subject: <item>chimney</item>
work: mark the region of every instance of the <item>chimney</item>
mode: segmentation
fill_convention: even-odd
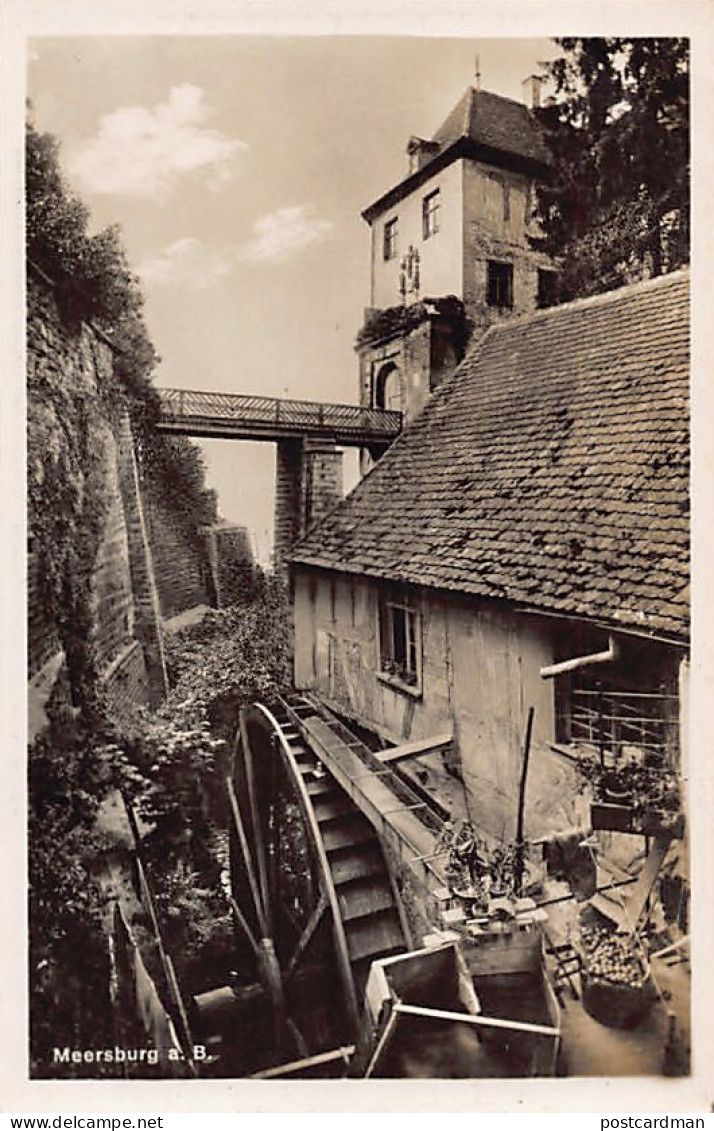
[[[531,74],[522,82],[523,100],[527,106],[532,109],[538,109],[541,104],[541,91],[543,80],[541,76],[536,74]]]

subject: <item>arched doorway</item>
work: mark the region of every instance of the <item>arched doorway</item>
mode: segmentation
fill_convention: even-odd
[[[401,383],[399,371],[394,363],[388,362],[382,366],[376,376],[374,390],[374,407],[394,411],[403,411]]]

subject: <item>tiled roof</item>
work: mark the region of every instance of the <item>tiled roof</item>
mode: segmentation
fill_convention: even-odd
[[[394,186],[364,210],[362,215],[370,223],[387,209],[392,207],[442,168],[459,158],[470,157],[505,167],[519,167],[541,176],[550,162],[550,155],[537,122],[528,108],[523,104],[490,92],[468,88],[432,139],[436,148],[419,169]]]
[[[432,138],[443,149],[462,138],[468,138],[477,143],[502,152],[548,164],[549,154],[541,133],[529,109],[523,104],[487,91],[469,88]]]
[[[514,602],[534,608],[588,618],[685,639],[688,625],[688,483],[689,275],[684,271],[491,327],[356,489],[294,550],[293,561]]]

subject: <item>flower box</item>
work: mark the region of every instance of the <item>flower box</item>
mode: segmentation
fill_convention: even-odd
[[[684,832],[684,816],[679,812],[660,810],[638,811],[631,805],[597,801],[591,803],[591,825],[594,830],[605,831],[615,831],[650,836],[665,834],[681,840]]]

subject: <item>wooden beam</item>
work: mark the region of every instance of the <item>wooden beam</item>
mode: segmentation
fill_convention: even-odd
[[[518,895],[522,894],[525,859],[524,832],[525,804],[525,797],[529,762],[534,714],[534,708],[529,706],[524,742],[521,773],[520,777],[516,835],[516,852],[515,871],[516,891]]]
[[[294,973],[300,960],[308,946],[329,904],[328,896],[323,891],[302,933],[287,967],[284,978],[286,984]]]
[[[265,914],[255,876],[252,859],[238,802],[232,780],[228,775],[225,782],[234,824],[238,837],[256,913],[260,927],[261,935],[269,936]]]
[[[636,930],[657,877],[660,869],[671,843],[671,837],[664,832],[656,837],[642,869],[628,898],[620,907],[613,903],[611,907],[603,900],[594,897],[591,901],[598,911],[615,923],[618,929],[632,933]]]
[[[397,1018],[397,1010],[395,1007],[390,1014],[388,1019],[364,1073],[364,1078],[371,1078],[380,1061],[384,1056],[389,1045],[394,1035]]]
[[[260,950],[257,942],[237,902],[233,896],[230,896],[230,902],[232,910],[248,941],[256,957],[260,957]]]
[[[441,752],[450,746],[453,741],[453,733],[445,733],[437,736],[432,736],[405,744],[401,744],[390,749],[376,752],[376,756],[379,761],[388,764],[402,761],[422,755]]]
[[[251,1075],[250,1079],[263,1079],[278,1078],[292,1073],[310,1069],[339,1060],[347,1064],[356,1052],[356,1045],[349,1045],[333,1050],[267,1069]]]
[[[430,1019],[458,1022],[489,1028],[511,1030],[556,1038],[560,1036],[559,1029],[549,1026],[525,1022],[509,1021],[502,1019],[425,1007],[407,1005],[399,1003],[394,1006],[393,1014],[424,1017]]]
[[[269,938],[272,934],[271,921],[270,895],[268,887],[266,851],[263,835],[262,815],[257,799],[253,757],[243,710],[241,710],[239,723],[242,747],[244,756],[245,776],[255,843],[255,852],[258,868],[262,898],[260,914],[262,933]],[[273,750],[273,756],[277,758],[277,750]]]

